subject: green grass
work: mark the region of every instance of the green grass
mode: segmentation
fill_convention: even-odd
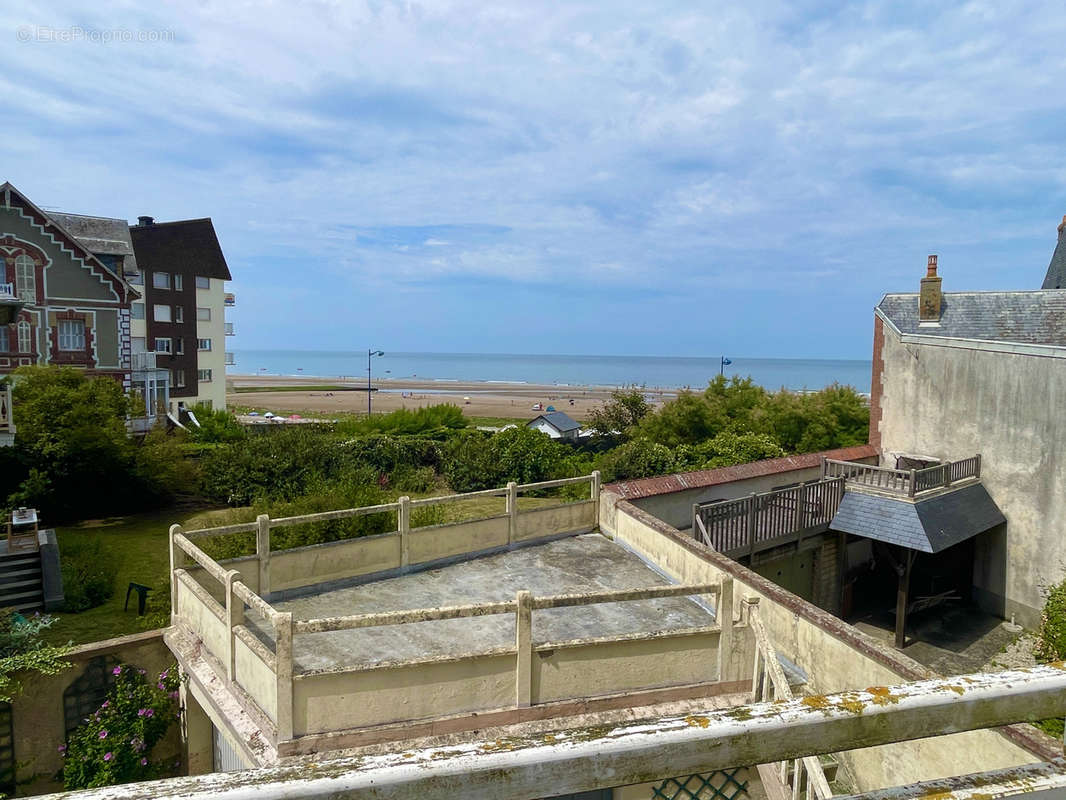
[[[467,416],[467,419],[471,426],[493,427],[504,427],[511,424],[522,426],[535,417],[535,415],[528,417],[515,418],[497,417]]]
[[[136,615],[136,594],[130,597],[130,611],[123,611],[126,591],[130,581],[150,586],[157,591],[165,590],[167,573],[169,568],[168,533],[170,524],[185,523],[200,514],[185,510],[172,509],[158,512],[83,522],[74,526],[56,528],[61,554],[64,543],[76,538],[99,538],[103,540],[109,554],[116,559],[117,571],[114,596],[101,606],[75,614],[56,612],[56,622],[46,632],[48,641],[58,644],[69,642],[78,644],[106,639],[143,630],[142,620]]]

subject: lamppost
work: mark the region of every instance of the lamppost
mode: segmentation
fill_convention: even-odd
[[[371,413],[372,408],[371,397],[372,393],[371,384],[371,360],[373,356],[383,356],[385,352],[378,350],[368,349],[368,366],[367,370],[368,374],[367,381],[367,387],[368,417]]]

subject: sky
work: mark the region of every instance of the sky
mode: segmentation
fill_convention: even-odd
[[[24,3],[7,1],[0,10],[4,135],[0,137],[0,173],[42,208],[117,217],[212,218],[234,278],[236,348],[644,355],[870,358],[874,306],[885,291],[916,291],[929,253],[938,253],[945,291],[1039,288],[1066,205],[1066,7],[1055,3],[815,2],[464,2],[361,2]]]

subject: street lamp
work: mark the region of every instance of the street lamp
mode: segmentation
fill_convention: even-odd
[[[371,385],[371,358],[374,356],[383,356],[385,352],[378,350],[368,349],[368,364],[367,373],[368,371],[367,385],[368,417],[371,413],[372,406],[371,399],[372,392]]]

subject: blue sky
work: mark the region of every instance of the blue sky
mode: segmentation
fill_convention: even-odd
[[[5,4],[0,13],[5,68],[0,73],[6,110],[0,155],[5,177],[46,208],[123,217],[212,217],[235,278],[237,347],[430,351],[869,358],[873,307],[884,291],[915,291],[928,253],[939,253],[945,291],[1039,287],[1066,203],[1066,9],[1058,3],[668,2],[288,2]],[[164,38],[168,41],[100,41],[114,29]]]

